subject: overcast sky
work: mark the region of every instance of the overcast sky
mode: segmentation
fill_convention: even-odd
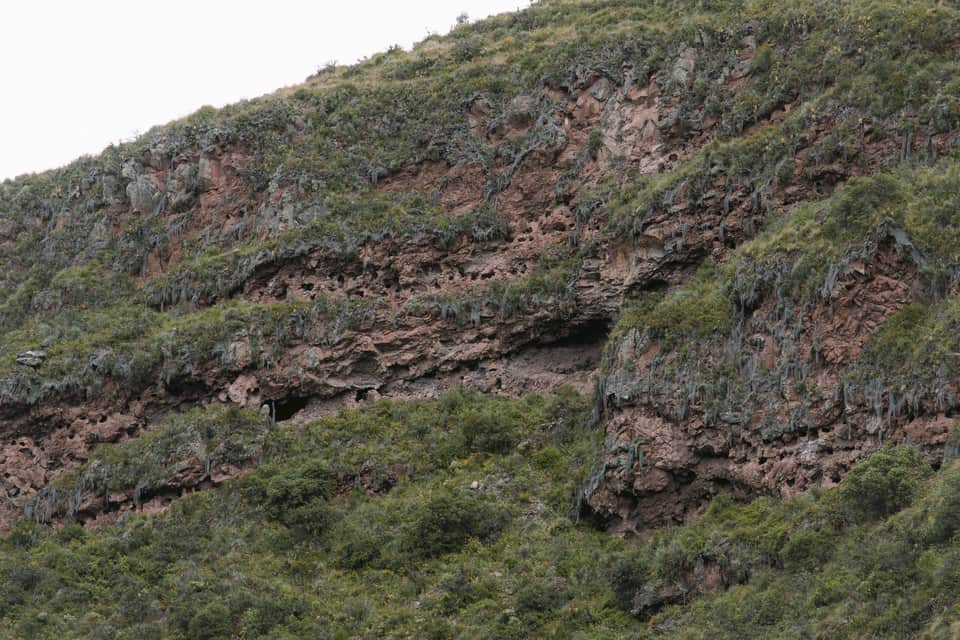
[[[204,105],[220,106],[300,82],[328,62],[350,63],[397,44],[407,48],[430,33],[446,33],[462,11],[475,19],[529,5],[529,0],[343,0],[316,2],[301,0],[163,0],[4,0],[0,9],[0,179],[64,165],[83,154],[96,154],[110,143],[126,140],[152,127],[189,114]]]

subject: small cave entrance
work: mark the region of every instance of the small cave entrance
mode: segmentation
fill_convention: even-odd
[[[283,399],[270,400],[265,403],[270,409],[270,414],[275,422],[283,422],[292,418],[307,406],[309,399],[305,397],[291,396]]]
[[[590,319],[583,323],[571,327],[549,345],[556,347],[564,347],[591,346],[605,343],[611,330],[613,324],[610,319],[603,317]]]
[[[176,376],[164,382],[163,385],[168,394],[181,398],[197,398],[209,394],[209,388],[202,382],[193,380],[188,376]]]

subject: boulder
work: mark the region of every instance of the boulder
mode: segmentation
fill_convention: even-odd
[[[140,176],[126,186],[126,192],[134,212],[140,212],[150,214],[157,214],[162,210],[164,202],[164,197],[146,176]]]
[[[25,366],[36,368],[40,366],[45,360],[48,354],[44,351],[38,350],[29,350],[17,356],[16,363]]]

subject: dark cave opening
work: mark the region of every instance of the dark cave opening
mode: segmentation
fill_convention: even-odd
[[[266,403],[270,408],[272,416],[275,422],[282,422],[292,418],[307,406],[309,399],[305,397],[291,396],[286,398],[271,400]]]
[[[612,323],[609,318],[600,317],[588,320],[584,323],[572,326],[560,331],[557,339],[548,343],[554,347],[570,347],[596,345],[605,343],[612,328]]]

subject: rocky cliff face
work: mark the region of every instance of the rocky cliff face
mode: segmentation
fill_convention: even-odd
[[[904,35],[877,14],[858,27],[849,11],[725,14],[722,23],[656,30],[628,11],[616,28],[575,48],[561,38],[564,21],[600,19],[608,5],[545,4],[524,14],[561,43],[528,42],[496,57],[495,33],[515,28],[510,17],[457,31],[447,40],[319,75],[301,87],[217,113],[205,112],[58,172],[6,182],[0,188],[5,340],[0,391],[0,522],[7,525],[26,509],[37,518],[110,519],[128,510],[160,507],[184,492],[221,482],[251,467],[256,455],[219,465],[189,454],[161,492],[99,496],[78,485],[69,509],[50,487],[86,461],[96,444],[137,438],[169,413],[200,404],[223,403],[254,409],[289,429],[327,411],[380,398],[430,398],[455,387],[516,396],[568,386],[597,397],[596,419],[608,438],[593,481],[583,489],[582,508],[623,534],[686,518],[716,493],[788,495],[838,481],[854,461],[887,441],[914,443],[937,462],[957,404],[952,337],[916,348],[891,333],[906,313],[933,332],[949,321],[959,262],[938,231],[956,219],[949,203],[934,211],[924,202],[925,189],[953,190],[958,97],[939,80],[958,44],[948,29]],[[913,95],[889,86],[884,68],[912,64],[918,79]],[[930,352],[916,372],[888,349]],[[843,26],[843,51],[822,53]],[[26,365],[15,359],[32,348],[44,354]]]

